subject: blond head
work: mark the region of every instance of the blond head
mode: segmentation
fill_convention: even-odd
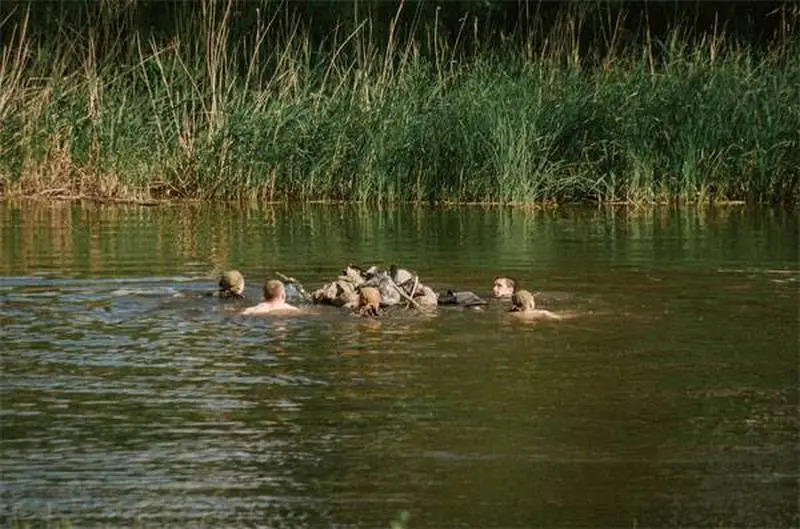
[[[512,297],[512,311],[530,311],[535,309],[535,299],[533,294],[526,290],[521,290],[514,293]]]
[[[265,284],[263,288],[263,293],[265,301],[281,300],[285,298],[285,289],[284,285],[281,281],[277,280],[268,280]]]

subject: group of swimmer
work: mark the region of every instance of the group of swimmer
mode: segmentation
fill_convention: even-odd
[[[448,290],[437,294],[419,281],[419,277],[394,265],[387,270],[372,267],[366,271],[355,265],[349,265],[337,279],[308,295],[299,285],[301,294],[315,304],[326,304],[346,308],[362,316],[378,317],[383,309],[406,302],[420,310],[432,310],[441,305],[457,305],[479,309],[488,303],[473,292]],[[571,313],[557,313],[536,308],[535,297],[530,291],[517,288],[517,280],[508,276],[499,276],[494,279],[491,292],[493,298],[511,300],[510,314],[518,318],[528,320],[560,320],[571,317]],[[239,310],[240,315],[262,315],[266,314],[287,315],[303,313],[303,309],[287,302],[286,286],[282,280],[270,279],[263,285],[263,300],[255,305]],[[220,298],[244,300],[245,283],[243,275],[238,270],[228,270],[221,274],[218,285]]]
[[[263,289],[263,301],[253,306],[241,310],[241,315],[254,315],[281,312],[299,312],[301,309],[286,302],[286,291],[283,281],[273,279],[265,282]],[[244,290],[245,284],[243,275],[238,270],[230,270],[222,273],[219,280],[219,297],[223,299],[245,299]]]

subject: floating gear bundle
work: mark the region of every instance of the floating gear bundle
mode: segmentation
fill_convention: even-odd
[[[311,294],[312,302],[359,310],[359,314],[376,316],[380,308],[394,307],[406,304],[421,310],[431,310],[436,308],[438,301],[436,293],[420,281],[418,276],[405,269],[392,265],[388,270],[373,266],[365,270],[351,263],[335,280],[325,284]]]

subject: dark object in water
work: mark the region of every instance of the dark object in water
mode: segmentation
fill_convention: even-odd
[[[455,292],[451,290],[438,294],[438,305],[457,305],[467,307],[471,307],[484,305],[488,304],[485,300],[481,298],[473,292],[469,291],[461,291]]]

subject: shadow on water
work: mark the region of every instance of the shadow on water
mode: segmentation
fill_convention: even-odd
[[[0,209],[0,321],[3,331],[2,410],[2,521],[64,518],[77,525],[336,527],[385,527],[402,512],[409,512],[409,527],[473,527],[796,526],[798,485],[798,229],[796,216],[779,211],[528,211],[516,209],[372,209],[347,206],[244,208],[205,205],[153,208],[75,204],[5,203]],[[327,307],[299,317],[240,317],[233,305],[203,295],[214,288],[216,271],[235,266],[248,278],[248,295],[255,303],[262,280],[281,270],[317,287],[349,262],[407,264],[434,288],[468,288],[487,296],[494,274],[513,274],[549,310],[578,312],[574,321],[528,324],[508,317],[506,302],[493,301],[484,312],[443,307],[433,318],[403,311],[375,320],[357,318]]]

